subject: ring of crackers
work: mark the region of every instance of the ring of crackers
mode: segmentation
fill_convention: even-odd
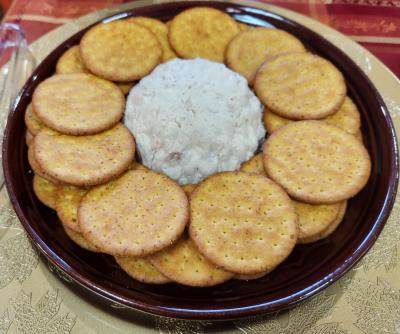
[[[35,112],[42,122],[48,127],[61,133],[73,135],[83,135],[94,134],[108,129],[115,125],[122,117],[125,107],[125,100],[121,91],[115,84],[88,74],[80,73],[74,74],[61,74],[53,76],[40,83],[34,92],[32,102]]]
[[[90,29],[82,38],[80,44],[80,52],[81,58],[85,66],[89,71],[98,76],[112,81],[127,82],[138,80],[151,72],[155,66],[159,64],[162,56],[162,49],[160,43],[155,35],[148,29],[140,25],[124,20],[120,20],[107,23],[98,24]]]
[[[239,26],[233,18],[224,12],[208,7],[196,7],[184,11],[174,17],[169,28],[169,41],[175,51],[180,57],[189,59],[194,58],[203,58],[218,62],[223,62],[226,47],[234,36],[241,31]]]
[[[172,280],[185,285],[199,287],[213,286],[224,282],[232,278],[233,274],[217,267],[198,252],[190,239],[184,236],[170,247],[155,254],[149,257],[150,261],[159,271]]]
[[[292,197],[300,201],[312,204],[326,204],[337,203],[352,197],[358,193],[365,185],[369,178],[371,167],[371,162],[368,152],[363,145],[357,138],[334,126],[326,124],[320,121],[301,121],[291,123],[274,132],[267,140],[263,148],[264,167],[268,176],[283,187]]]
[[[91,189],[83,198],[78,210],[79,226],[84,236],[104,252],[116,256],[144,256],[158,251],[174,243],[181,235],[189,218],[188,201],[186,195],[180,186],[166,176],[151,171],[131,170],[119,178],[106,184]]]
[[[262,27],[258,27],[253,29],[248,29],[235,36],[231,41],[226,49],[225,56],[226,62],[228,67],[245,77],[251,85],[254,82],[255,76],[258,69],[267,59],[283,53],[292,52],[305,52],[306,50],[302,43],[294,36],[282,30]]]
[[[328,116],[336,112],[342,104],[346,95],[346,85],[342,74],[336,67],[327,60],[316,55],[303,52],[305,53],[290,53],[279,55],[266,61],[257,72],[254,84],[254,88],[257,95],[266,106],[268,108],[280,116],[295,120],[310,119],[320,119]]]
[[[119,123],[114,127],[104,132],[98,134],[87,136],[73,136],[65,135],[50,131],[41,131],[35,138],[33,146],[34,152],[36,159],[45,173],[58,180],[64,183],[79,186],[90,186],[104,183],[120,175],[129,168],[135,152],[135,143],[132,135],[128,129],[123,125]]]
[[[285,259],[291,252],[296,242],[298,234],[297,216],[292,202],[283,189],[265,176],[240,172],[224,172],[211,176],[199,184],[190,197],[191,213],[191,222],[189,226],[189,234],[199,251],[212,262],[223,269],[236,273],[250,275],[267,271],[275,267]]]

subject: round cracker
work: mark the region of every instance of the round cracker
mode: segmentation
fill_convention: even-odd
[[[356,106],[350,98],[346,97],[343,104],[337,112],[321,120],[326,123],[336,126],[353,135],[357,135],[360,130],[361,121],[360,120],[360,114]],[[289,123],[293,122],[293,120],[287,119],[280,116],[267,109],[265,109],[263,118],[265,127],[266,127],[269,133],[271,133],[275,131],[281,127]]]
[[[293,249],[298,235],[297,216],[292,202],[283,189],[265,176],[240,172],[224,172],[212,176],[200,183],[190,197],[191,211],[191,222],[189,226],[189,233],[191,238],[200,252],[216,265],[224,269],[235,273],[252,275],[270,270],[286,259]]]
[[[88,74],[79,73],[77,74],[62,74],[56,75],[47,79],[38,85],[34,92],[32,101],[35,112],[40,118],[45,125],[61,133],[76,135],[84,135],[97,133],[110,128],[120,121],[124,112],[125,106],[125,99],[121,91],[115,84]]]
[[[124,83],[120,82],[117,82],[115,83],[124,95],[127,95],[134,86],[136,84],[133,82],[128,82]]]
[[[98,24],[85,33],[80,42],[80,55],[85,66],[93,73],[103,78],[114,81],[124,82],[135,81],[149,74],[160,61],[162,56],[162,48],[156,36],[148,29],[140,25],[124,20],[120,20],[107,23]]]
[[[128,169],[134,156],[135,150],[135,143],[132,135],[128,129],[120,123],[111,129],[101,133],[89,136],[70,136],[48,131],[42,131],[35,138],[34,147],[34,154],[37,160],[44,172],[52,177],[65,183],[77,186],[90,186],[104,183],[118,176]]]
[[[233,278],[239,280],[243,280],[247,281],[250,280],[254,280],[263,277],[269,273],[273,270],[269,271],[268,271],[252,275],[246,275],[238,274],[234,274]]]
[[[87,189],[77,187],[70,185],[65,185],[58,188],[56,203],[55,209],[56,209],[58,217],[65,227],[74,231],[80,233],[81,231],[79,226],[77,213],[80,202],[82,198],[86,193]]]
[[[258,69],[267,59],[283,53],[294,52],[305,52],[306,50],[302,43],[294,36],[282,30],[272,28],[258,27],[253,29],[247,29],[234,37],[227,47],[225,55],[225,59],[228,67],[242,75],[252,84]]]
[[[336,112],[342,104],[346,95],[346,85],[343,77],[340,71],[331,63],[327,60],[311,53],[290,53],[277,56],[265,62],[258,71],[255,79],[254,86],[257,95],[264,104],[275,113],[286,118],[298,120],[305,119],[320,119],[328,116]]]
[[[145,17],[135,17],[126,20],[143,26],[149,29],[156,36],[160,43],[162,48],[162,62],[165,62],[169,60],[173,59],[177,57],[175,53],[171,47],[169,43],[168,36],[168,28],[166,24],[159,20],[151,18]]]
[[[35,156],[34,145],[34,141],[28,148],[28,161],[31,167],[33,172],[41,177],[46,179],[47,180],[57,184],[60,183],[58,180],[52,177],[43,170],[37,161],[36,157]]]
[[[151,284],[164,284],[169,283],[172,281],[161,273],[148,259],[129,256],[116,256],[115,259],[119,266],[131,277],[141,282]]]
[[[249,160],[243,163],[240,168],[240,171],[248,173],[253,173],[262,175],[266,175],[265,172],[263,164],[263,157],[261,153],[254,156]]]
[[[35,194],[40,201],[47,206],[53,209],[55,209],[56,204],[56,200],[57,190],[58,188],[56,184],[43,178],[36,174],[35,173],[33,180],[33,189]]]
[[[64,229],[64,230],[69,238],[76,244],[82,248],[83,248],[89,251],[96,252],[100,252],[100,250],[83,236],[82,234],[71,229],[63,225]]]
[[[86,73],[88,73],[88,71],[83,64],[80,56],[79,45],[73,46],[65,52],[63,54],[59,59],[56,65],[56,73],[59,74]]]
[[[144,171],[150,170],[147,167],[138,162],[134,161],[132,161],[129,167],[130,170],[146,170]]]
[[[33,143],[34,139],[34,135],[28,130],[26,131],[25,140],[26,144],[28,147]]]
[[[343,220],[346,211],[347,205],[347,201],[345,201],[341,203],[338,214],[334,221],[321,233],[317,235],[311,237],[305,238],[300,242],[298,243],[302,243],[305,244],[315,242],[326,238],[332,234],[337,228]]]
[[[357,138],[334,126],[326,124],[320,121],[300,121],[291,123],[274,132],[267,140],[264,146],[263,156],[264,165],[267,175],[279,184],[294,198],[300,201],[312,204],[326,204],[337,203],[352,197],[362,189],[368,181],[371,169],[371,162],[367,151]]]
[[[337,217],[342,203],[338,203],[325,205],[313,205],[296,201],[294,201],[295,209],[298,216],[299,232],[298,243],[300,243],[304,240],[311,237],[318,235],[328,227]]]
[[[180,57],[189,59],[194,58],[203,58],[218,62],[223,62],[225,50],[231,39],[241,30],[236,21],[227,14],[219,10],[207,7],[196,7],[184,11],[174,17],[169,28],[169,40],[174,50]]]
[[[24,121],[25,119],[25,124],[29,132],[34,136],[39,133],[42,129],[47,128],[41,120],[36,114],[33,109],[32,103],[30,103],[27,108],[25,112]]]
[[[248,25],[244,23],[240,22],[237,21],[237,23],[239,27],[241,32],[244,31],[245,31],[249,30],[253,28],[253,26]]]
[[[182,186],[183,189],[185,193],[189,196],[190,196],[190,195],[194,190],[197,186],[197,184],[186,184]]]
[[[78,212],[80,228],[84,236],[106,253],[113,255],[130,256],[144,256],[158,251],[174,243],[181,235],[189,218],[188,201],[186,195],[176,182],[163,175],[151,171],[135,170],[130,170],[117,180],[90,190],[82,199]]]
[[[224,282],[232,278],[233,274],[222,269],[217,268],[214,264],[208,261],[204,256],[199,253],[190,239],[185,236],[180,239],[180,240],[170,247],[155,254],[149,257],[149,259],[154,266],[161,272],[172,280],[184,285],[196,287],[202,287],[213,286]]]

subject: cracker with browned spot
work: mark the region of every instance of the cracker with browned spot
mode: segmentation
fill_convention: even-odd
[[[148,29],[140,25],[124,20],[119,20],[111,22],[98,24],[85,33],[80,42],[80,54],[85,67],[98,76],[109,80],[121,82],[128,82],[138,80],[150,73],[161,60],[162,56],[162,48],[156,36]]]
[[[64,226],[77,232],[81,232],[79,227],[78,218],[77,214],[79,205],[82,198],[86,193],[87,189],[77,187],[70,185],[65,185],[58,188],[56,203],[56,208],[57,214]]]
[[[297,216],[292,202],[283,189],[265,176],[241,172],[225,172],[211,176],[199,184],[190,197],[191,211],[191,222],[189,226],[189,234],[199,251],[212,262],[223,269],[236,273],[249,275],[256,274],[270,270],[286,259],[295,246],[298,234]]]
[[[283,53],[294,52],[305,52],[306,50],[302,43],[294,36],[282,30],[272,28],[259,27],[252,29],[247,29],[233,38],[226,49],[225,58],[228,67],[242,75],[252,84],[258,69],[267,59]]]
[[[98,134],[87,136],[70,136],[48,131],[42,131],[35,137],[34,146],[34,155],[44,172],[54,178],[63,182],[77,186],[88,186],[100,184],[108,181],[118,176],[128,169],[134,156],[135,150],[135,144],[133,136],[125,126],[119,123],[111,129]]]
[[[88,71],[83,64],[80,56],[79,45],[75,45],[70,48],[61,56],[57,62],[56,67],[56,73],[59,74],[86,73],[88,73]]]
[[[261,153],[254,156],[250,159],[242,164],[240,168],[240,171],[248,173],[253,173],[262,175],[266,175],[265,172],[263,164],[263,158]]]
[[[56,184],[39,176],[39,175],[35,174],[33,180],[33,189],[35,194],[40,201],[47,206],[55,210],[57,191],[58,188]]]
[[[207,7],[195,7],[184,11],[174,17],[169,28],[169,40],[174,50],[180,57],[189,59],[194,58],[203,58],[218,62],[223,62],[225,50],[231,39],[241,30],[234,19],[227,14],[219,10]]]
[[[119,178],[109,183],[93,188],[83,197],[78,211],[79,225],[84,236],[106,253],[116,256],[144,256],[158,251],[174,243],[181,235],[189,218],[188,200],[184,192],[178,184],[164,175],[150,171],[136,170],[130,170]]]
[[[119,266],[131,277],[139,281],[144,283],[155,284],[163,284],[171,282],[171,280],[161,273],[148,259],[129,256],[116,256],[115,259]]]
[[[32,103],[30,104],[29,104],[25,112],[24,121],[25,119],[25,124],[29,132],[34,136],[39,133],[42,129],[46,128],[46,126],[36,114],[33,109]]]
[[[64,225],[63,224],[64,230],[69,238],[76,244],[82,248],[93,252],[100,252],[100,250],[83,236],[80,232],[77,232],[71,229]]]
[[[266,106],[268,108],[280,116],[295,120],[308,119],[321,119],[333,114],[341,107],[346,95],[346,85],[342,74],[331,62],[312,53],[291,53],[279,55],[265,62],[258,71],[255,79],[254,86],[257,95]]]
[[[337,217],[335,219],[324,231],[317,235],[312,236],[307,238],[303,238],[303,240],[299,243],[303,243],[303,244],[315,242],[326,238],[332,234],[338,227],[343,220],[344,216],[346,212],[347,205],[347,201],[345,201],[341,203]]]
[[[298,216],[299,230],[299,234],[298,243],[301,243],[308,238],[317,236],[329,226],[337,217],[342,203],[329,204],[321,205],[313,205],[296,201],[294,201],[295,209]]]
[[[120,121],[124,112],[125,106],[125,99],[120,89],[114,84],[106,80],[101,79],[89,74],[78,73],[76,74],[60,74],[49,78],[39,84],[34,93],[32,102],[35,112],[40,118],[45,125],[61,133],[76,135],[85,135],[97,133],[106,130],[110,128]]]
[[[224,282],[230,279],[233,275],[233,274],[217,267],[198,252],[191,240],[184,235],[180,240],[170,247],[155,254],[149,257],[149,259],[154,266],[161,272],[172,280],[184,285],[199,287],[213,286]]]
[[[162,60],[164,62],[173,59],[177,57],[175,53],[171,47],[169,43],[168,36],[168,28],[166,24],[159,20],[153,18],[143,17],[135,17],[126,20],[143,26],[149,29],[156,36],[160,43],[163,51]]]
[[[365,185],[369,178],[371,170],[371,162],[368,152],[360,141],[355,137],[336,127],[320,121],[301,121],[291,123],[274,132],[266,141],[263,152],[264,165],[267,175],[280,185],[294,198],[300,201],[312,204],[328,204],[340,202],[356,195]]]

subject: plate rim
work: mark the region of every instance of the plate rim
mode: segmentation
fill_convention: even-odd
[[[383,114],[391,133],[392,155],[393,160],[391,168],[389,188],[385,195],[385,203],[381,210],[381,214],[374,223],[369,234],[374,234],[365,238],[362,243],[353,254],[348,262],[343,264],[321,280],[291,296],[289,301],[282,306],[282,302],[265,309],[271,302],[249,306],[229,309],[207,310],[185,310],[168,307],[157,306],[139,301],[127,303],[126,298],[120,298],[106,290],[102,289],[75,270],[68,266],[36,233],[25,216],[12,189],[8,158],[6,148],[10,146],[9,125],[9,120],[13,117],[21,97],[29,86],[28,84],[38,71],[43,63],[58,47],[53,49],[42,61],[35,70],[20,92],[8,116],[7,124],[4,134],[2,150],[3,156],[3,168],[6,187],[12,204],[20,221],[27,232],[29,237],[50,262],[58,268],[68,277],[80,286],[101,297],[119,305],[145,313],[185,319],[210,320],[229,320],[252,316],[260,314],[272,313],[278,310],[285,309],[319,292],[337,280],[350,270],[365,254],[373,245],[382,230],[394,204],[396,197],[399,175],[399,161],[397,141],[393,122],[387,107],[380,93],[372,82],[354,60],[327,39],[326,42],[346,56],[353,66],[357,68],[373,91],[383,109]],[[100,19],[75,33],[60,44],[64,45],[77,34],[100,22],[116,20],[127,13],[134,12],[135,9],[150,6],[157,6],[158,2],[146,4],[140,7],[125,10]],[[260,9],[264,12],[271,13],[308,31],[321,38],[325,38],[306,26],[268,9]],[[245,1],[226,2],[222,1],[210,1],[207,3],[226,3],[234,5],[241,5],[258,9],[253,2]],[[190,1],[192,7],[205,1]],[[177,4],[173,1],[162,1],[161,5],[166,3]]]

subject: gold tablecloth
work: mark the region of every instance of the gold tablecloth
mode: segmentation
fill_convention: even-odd
[[[375,245],[357,266],[341,279],[316,296],[303,302],[293,309],[270,316],[224,323],[183,321],[147,315],[140,313],[129,318],[121,318],[112,310],[119,305],[109,305],[101,308],[84,299],[70,289],[69,282],[32,247],[9,202],[5,188],[0,193],[0,334],[5,333],[161,333],[175,334],[182,333],[246,333],[250,334],[269,333],[311,333],[315,334],[346,333],[400,333],[400,224],[400,203],[398,197],[391,215],[381,235]],[[397,130],[400,130],[400,81],[379,61],[371,54],[353,41],[330,28],[311,19],[287,10],[255,2],[253,6],[270,10],[294,20],[320,33],[354,59],[370,78],[379,90],[389,108]],[[38,40],[29,47],[38,63],[61,42],[76,32],[99,19],[130,8],[135,8],[151,1],[145,0],[106,9],[80,18],[56,29]]]

